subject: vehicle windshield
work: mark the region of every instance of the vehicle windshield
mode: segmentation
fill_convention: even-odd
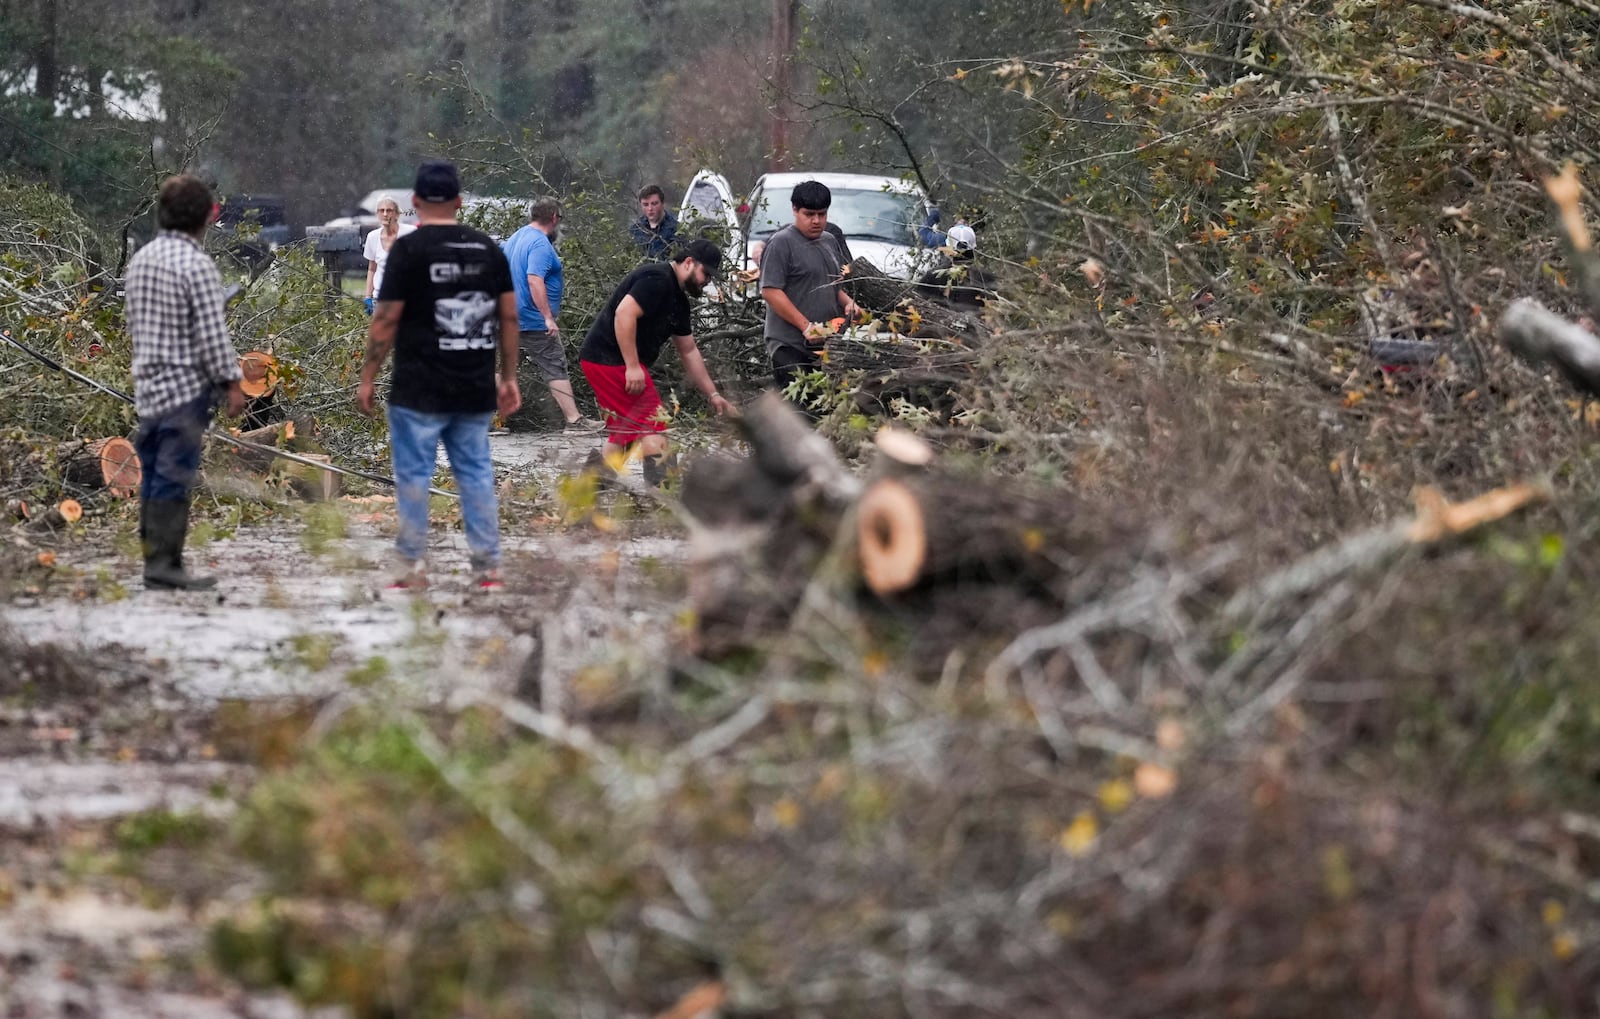
[[[706,179],[694,182],[685,198],[686,211],[719,223],[723,222],[725,204],[716,186]]]
[[[917,194],[860,189],[833,189],[828,219],[842,230],[848,239],[876,240],[910,247],[916,243],[916,228],[922,221],[922,200]],[[786,196],[760,193],[753,199],[749,233],[752,239],[768,238],[780,228],[793,222],[793,213]]]

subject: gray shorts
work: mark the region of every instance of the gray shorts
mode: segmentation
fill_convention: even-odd
[[[568,380],[569,376],[562,342],[558,336],[552,336],[548,331],[520,331],[519,338],[519,364],[532,363],[538,368],[548,382]]]

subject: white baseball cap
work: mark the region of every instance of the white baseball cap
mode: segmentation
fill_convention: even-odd
[[[949,245],[957,251],[967,251],[974,250],[976,245],[976,235],[972,227],[965,224],[957,224],[948,231],[947,238]]]

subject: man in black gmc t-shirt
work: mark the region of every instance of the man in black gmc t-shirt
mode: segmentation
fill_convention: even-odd
[[[638,446],[647,483],[658,484],[665,472],[666,422],[659,395],[649,371],[669,337],[677,349],[689,381],[705,395],[719,415],[733,412],[733,406],[721,396],[708,373],[692,333],[690,303],[717,274],[722,262],[721,252],[712,242],[697,238],[671,262],[646,264],[634,270],[619,284],[587,334],[580,352],[580,365],[597,398],[607,422],[607,440],[601,456],[614,469]]]
[[[393,348],[395,356],[388,405],[399,529],[396,544],[399,566],[390,588],[415,590],[427,586],[423,570],[428,532],[428,499],[439,445],[442,440],[457,485],[477,589],[500,588],[498,510],[487,432],[495,414],[512,415],[521,405],[515,376],[519,322],[508,262],[493,238],[455,222],[461,204],[459,179],[453,163],[429,160],[418,169],[413,197],[419,228],[393,242],[373,317],[357,395],[358,408],[367,415],[375,413],[375,378]]]

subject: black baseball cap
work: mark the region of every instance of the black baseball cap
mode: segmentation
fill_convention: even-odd
[[[714,278],[720,278],[723,259],[722,251],[712,242],[703,238],[699,238],[690,242],[683,253],[688,257],[693,258],[706,269],[708,275]]]
[[[429,160],[422,163],[417,170],[414,186],[414,192],[417,198],[427,202],[443,202],[456,198],[460,193],[460,182],[456,165],[446,160]]]

